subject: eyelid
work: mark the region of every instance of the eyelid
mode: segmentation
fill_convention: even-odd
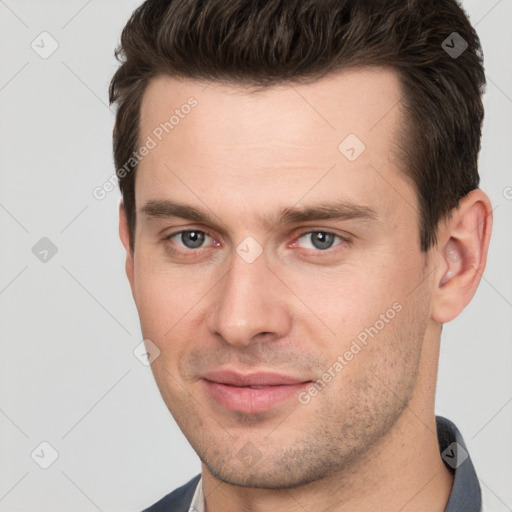
[[[293,242],[289,246],[294,247],[298,244],[298,240],[309,234],[320,233],[332,235],[340,239],[339,243],[325,250],[321,250],[298,248],[307,251],[311,251],[320,254],[326,254],[334,250],[337,246],[345,245],[345,246],[353,242],[349,236],[342,235],[328,229],[320,228],[308,228],[310,229],[300,231],[296,234],[293,235]],[[216,244],[220,243],[206,229],[190,227],[186,229],[182,229],[164,236],[163,240],[164,242],[169,241],[173,238],[184,233],[196,231],[204,234],[205,236],[211,238]],[[195,249],[187,248],[172,249],[182,254],[188,254],[199,253],[207,249],[208,246],[202,246]]]
[[[182,229],[164,236],[163,239],[164,242],[169,241],[173,238],[184,233],[191,232],[196,232],[203,233],[207,237],[211,238],[215,243],[216,239],[206,231],[208,230],[195,228],[191,227],[193,228]],[[202,246],[196,249],[184,248],[180,248],[178,252],[188,252],[186,253],[199,252],[204,249],[208,246]]]
[[[323,254],[327,253],[333,250],[337,247],[341,245],[346,245],[351,243],[351,238],[326,229],[318,228],[314,228],[306,231],[303,231],[297,234],[292,245],[295,246],[300,239],[307,235],[310,235],[316,233],[321,233],[331,235],[340,239],[339,243],[329,248],[324,250],[304,249],[305,250],[312,251],[316,253]]]

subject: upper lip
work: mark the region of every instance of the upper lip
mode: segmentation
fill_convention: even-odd
[[[282,374],[269,372],[259,372],[248,374],[243,374],[227,370],[215,371],[209,372],[203,375],[204,379],[214,382],[229,385],[242,387],[243,386],[259,386],[282,385],[290,385],[308,382],[308,379],[299,378]]]

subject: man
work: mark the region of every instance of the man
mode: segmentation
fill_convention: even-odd
[[[484,271],[492,224],[490,199],[480,190],[477,166],[483,111],[481,97],[485,81],[479,39],[456,0],[364,1],[147,0],[133,15],[123,32],[119,53],[122,64],[111,82],[111,102],[118,106],[114,137],[114,154],[123,200],[120,210],[120,235],[126,251],[126,267],[155,379],[167,406],[201,460],[202,473],[148,509],[152,511],[382,511],[477,512],[482,508],[479,484],[461,434],[450,420],[435,416],[434,401],[442,324],[455,319],[472,299]]]

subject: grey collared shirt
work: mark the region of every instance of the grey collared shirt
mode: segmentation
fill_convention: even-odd
[[[482,512],[482,497],[479,482],[475,470],[461,434],[455,425],[444,417],[436,416],[438,440],[442,459],[445,463],[454,472],[454,479],[452,488],[445,512]]]
[[[482,500],[480,487],[476,473],[466,448],[463,438],[456,426],[451,421],[437,415],[436,419],[438,440],[441,456],[446,465],[451,469],[454,475],[453,487],[446,507],[444,512],[482,512]],[[205,502],[202,485],[202,479],[200,479],[197,486],[188,512],[205,512]]]

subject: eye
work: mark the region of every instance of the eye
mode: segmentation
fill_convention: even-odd
[[[308,249],[316,249],[321,251],[325,251],[331,248],[344,242],[348,243],[348,241],[342,237],[333,233],[322,231],[312,231],[310,232],[304,233],[297,239],[299,240],[304,239],[306,242],[305,246],[301,247]],[[336,244],[334,244],[335,239],[341,240]]]
[[[179,247],[186,249],[196,249],[201,248],[206,239],[214,240],[208,235],[204,232],[199,230],[186,230],[170,235],[164,239],[167,241],[170,241]]]
[[[171,243],[169,249],[176,252],[189,253],[193,253],[198,252],[206,247],[206,245],[220,246],[221,244],[203,231],[194,229],[190,230],[185,230],[174,233],[164,238],[164,242]],[[293,245],[298,246],[304,249],[313,250],[317,252],[325,252],[334,247],[341,244],[349,244],[350,240],[336,234],[325,231],[310,231],[301,234],[296,240]]]

